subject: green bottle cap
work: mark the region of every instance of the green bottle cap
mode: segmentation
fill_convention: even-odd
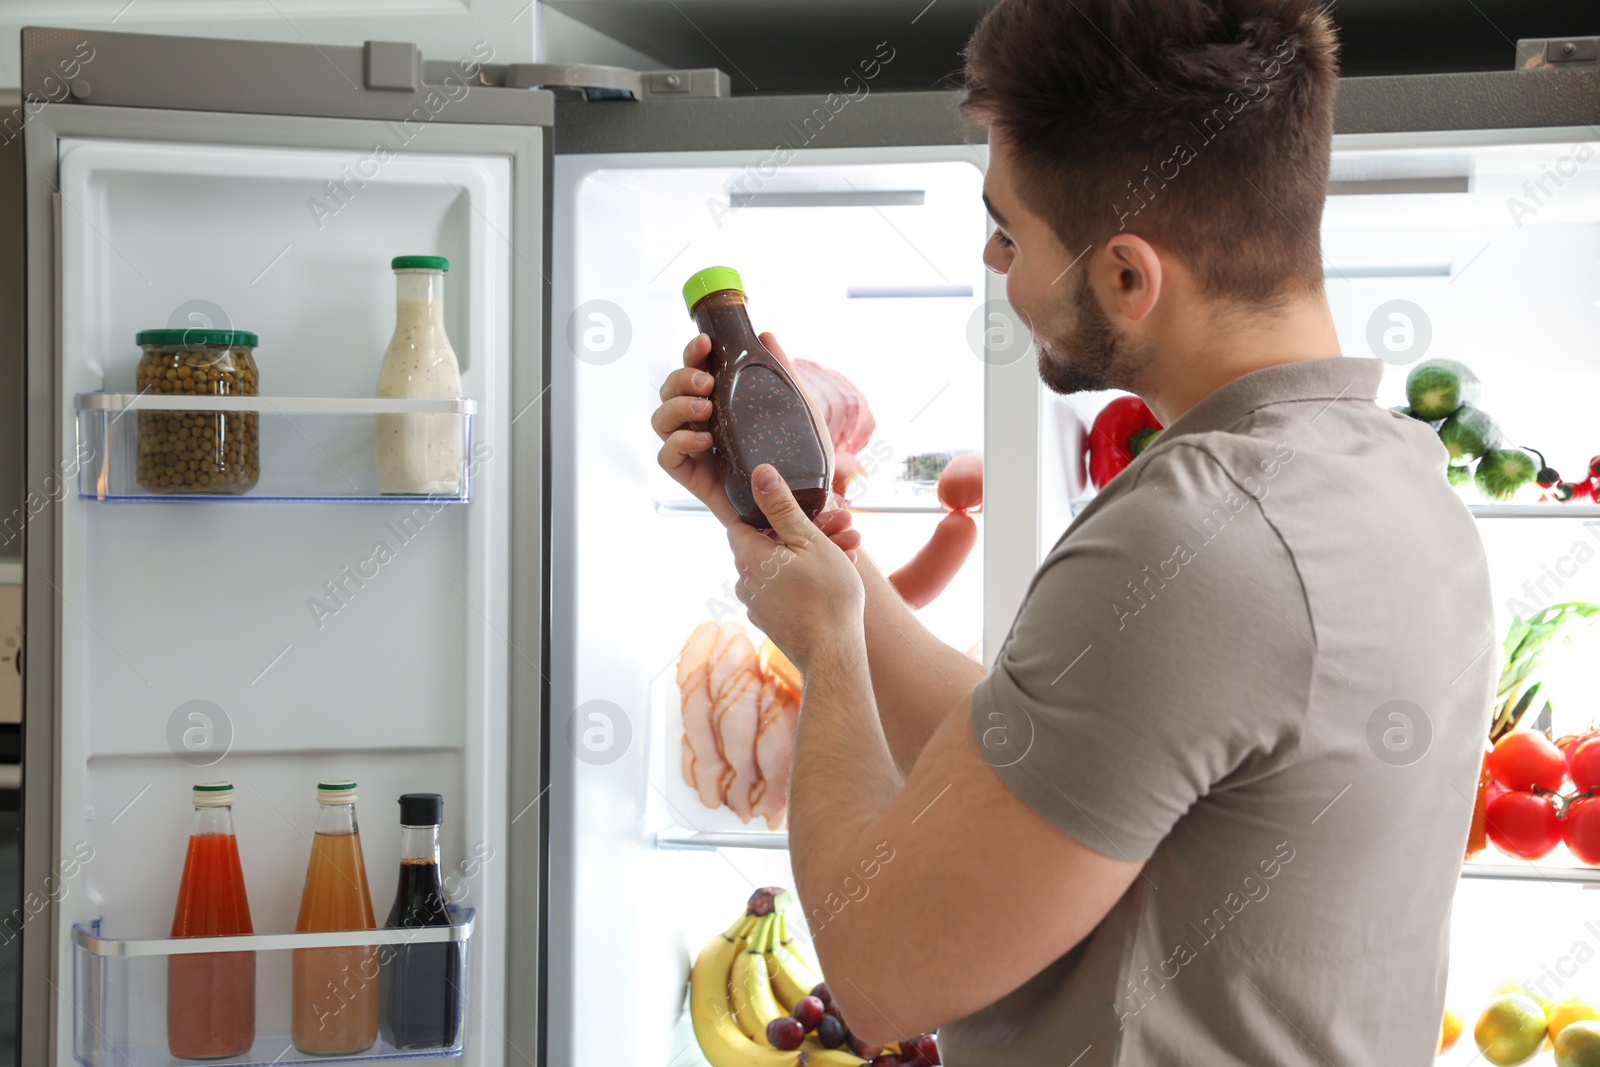
[[[393,258],[391,262],[391,269],[398,270],[416,269],[435,270],[446,272],[450,268],[446,257],[423,255],[408,255]]]
[[[690,277],[683,287],[683,293],[686,305],[691,314],[696,303],[705,296],[711,293],[731,289],[744,293],[742,281],[737,271],[732,268],[723,266],[715,266],[701,270]]]

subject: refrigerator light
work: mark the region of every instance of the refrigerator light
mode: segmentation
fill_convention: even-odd
[[[905,298],[945,298],[949,297],[964,298],[973,296],[973,287],[969,284],[945,284],[941,285],[879,285],[848,286],[846,292],[847,299]]]
[[[1348,195],[1398,195],[1471,193],[1471,179],[1468,175],[1457,176],[1385,178],[1371,179],[1339,179],[1329,180],[1327,192],[1329,196]]]
[[[852,190],[842,191],[739,193],[730,193],[729,208],[758,207],[858,207],[923,206],[926,193],[922,190]]]
[[[1338,280],[1437,277],[1450,277],[1454,272],[1452,259],[1439,259],[1382,263],[1324,263],[1325,278]]]

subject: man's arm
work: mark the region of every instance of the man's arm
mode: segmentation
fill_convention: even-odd
[[[867,660],[865,582],[841,550],[813,528],[770,466],[756,470],[752,490],[784,546],[747,527],[730,528],[729,537],[741,575],[773,575],[756,590],[740,588],[752,620],[791,653],[806,680],[793,757],[789,810],[791,864],[829,989],[856,1032],[867,1041],[883,1042],[923,1032],[982,1008],[1018,987],[1091,932],[1138,875],[1143,864],[1104,856],[1063,833],[1014,794],[979,753],[970,714],[943,714],[902,787],[873,697],[874,680]],[[932,713],[925,710],[901,725],[908,735],[925,728]]]
[[[864,552],[857,553],[856,565],[865,590],[865,643],[871,682],[884,737],[900,774],[907,775],[940,724],[953,713],[966,711],[972,690],[987,670],[930,633]]]

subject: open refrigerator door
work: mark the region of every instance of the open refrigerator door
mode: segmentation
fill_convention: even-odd
[[[29,483],[55,489],[27,528],[28,630],[27,667],[27,884],[52,902],[25,927],[25,1062],[169,1064],[169,968],[196,947],[169,935],[196,782],[228,779],[255,934],[225,941],[257,956],[254,1042],[223,1062],[268,1063],[327,1058],[296,1049],[307,1005],[291,1000],[290,963],[305,949],[440,942],[460,955],[459,1025],[436,1042],[401,1048],[381,1037],[336,1059],[461,1057],[474,1065],[508,1061],[507,991],[534,995],[537,924],[511,908],[536,909],[537,818],[515,829],[516,811],[537,795],[541,573],[541,236],[547,93],[469,85],[481,63],[469,56],[443,79],[411,50],[335,49],[43,30],[24,34],[28,87],[78,63],[83,91],[32,116],[27,127]],[[394,799],[418,791],[442,795],[445,817],[440,865],[455,921],[438,931],[295,933],[321,778],[357,780],[376,920],[383,924],[402,856]],[[449,260],[443,326],[460,365],[460,395],[430,400],[373,397],[397,308],[391,256],[432,255]],[[445,420],[446,489],[397,495],[382,473],[375,440],[386,420]],[[179,438],[240,441],[248,483],[217,492]],[[328,975],[319,1017],[376,1003],[378,974]],[[193,363],[184,356],[219,330],[254,349],[254,363]],[[149,329],[186,335],[172,366],[152,374],[134,335]],[[200,396],[203,376],[237,386],[229,396]]]

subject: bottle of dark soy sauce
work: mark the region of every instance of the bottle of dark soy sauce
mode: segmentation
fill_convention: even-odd
[[[385,945],[380,962],[380,1027],[382,1039],[396,1049],[442,1048],[455,1045],[461,1018],[461,961],[458,944],[451,943]],[[442,798],[439,794],[418,793],[401,795],[401,855],[399,881],[395,900],[385,925],[389,928],[425,928],[451,925],[441,884],[439,861],[439,828],[442,822]]]

